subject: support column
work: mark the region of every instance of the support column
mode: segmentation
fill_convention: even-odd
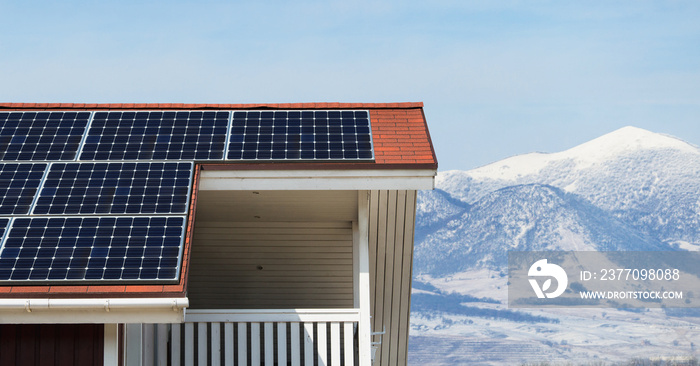
[[[142,366],[143,354],[143,325],[139,323],[135,323],[133,324],[126,324],[125,329],[125,366]]]
[[[369,241],[368,236],[369,214],[369,191],[358,191],[358,220],[353,223],[353,235],[354,291],[354,306],[360,310],[360,320],[358,328],[359,358],[359,366],[371,366],[371,360],[370,290],[369,259]]]
[[[118,366],[119,356],[119,343],[118,324],[104,324],[104,340],[103,363],[104,366]]]

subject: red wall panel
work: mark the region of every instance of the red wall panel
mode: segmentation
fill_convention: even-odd
[[[0,365],[33,366],[98,365],[103,365],[104,329],[103,324],[1,324],[0,329]]]

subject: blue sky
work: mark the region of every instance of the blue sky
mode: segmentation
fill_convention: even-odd
[[[185,102],[220,103],[332,101],[353,102],[423,101],[441,170],[472,168],[510,156],[533,151],[556,152],[624,126],[631,125],[673,135],[700,146],[700,6],[699,2],[671,1],[430,1],[379,2],[363,1],[277,1],[271,2],[225,1],[79,1],[49,2],[0,0],[0,102]]]

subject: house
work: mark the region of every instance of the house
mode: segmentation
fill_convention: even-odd
[[[209,365],[405,365],[408,341],[412,258],[416,190],[433,189],[437,164],[421,103],[183,104],[37,104],[0,103],[0,364]]]

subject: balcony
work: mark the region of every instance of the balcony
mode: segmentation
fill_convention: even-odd
[[[354,365],[358,357],[357,336],[360,314],[359,309],[298,309],[294,310],[248,310],[230,311],[226,310],[188,311],[184,324],[151,324],[142,326],[143,342],[143,364],[158,365],[305,365]]]

